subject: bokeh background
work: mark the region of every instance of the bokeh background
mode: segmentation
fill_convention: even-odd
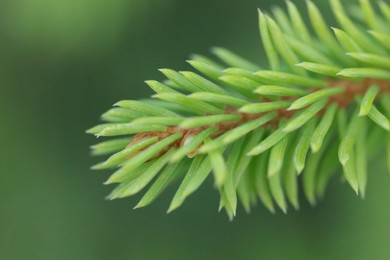
[[[312,209],[302,198],[302,209],[298,212],[271,214],[259,205],[249,216],[239,209],[238,217],[230,223],[224,213],[217,213],[218,196],[210,180],[177,211],[168,215],[164,212],[175,191],[173,187],[151,206],[140,210],[132,210],[139,197],[109,202],[104,200],[111,188],[101,184],[108,176],[108,172],[93,172],[88,168],[99,160],[90,157],[88,147],[96,142],[93,136],[87,136],[83,131],[98,122],[99,115],[118,100],[143,98],[152,93],[142,81],[149,79],[162,79],[157,68],[168,67],[181,70],[190,68],[184,61],[190,53],[208,53],[211,46],[225,46],[256,62],[264,63],[257,26],[257,7],[268,10],[275,4],[284,5],[283,1],[237,0],[18,0],[1,0],[0,5],[0,259],[390,259],[390,177],[385,170],[384,158],[379,155],[371,165],[367,197],[363,200],[356,197],[350,188],[334,180],[324,201]],[[316,1],[328,15],[329,6],[323,1]],[[304,1],[296,1],[302,10]]]

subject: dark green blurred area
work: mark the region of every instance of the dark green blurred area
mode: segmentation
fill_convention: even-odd
[[[132,209],[139,197],[109,202],[103,199],[112,188],[101,184],[108,176],[108,172],[93,172],[88,168],[99,160],[90,157],[88,147],[98,141],[84,133],[85,129],[97,123],[99,115],[120,99],[136,99],[152,94],[143,81],[147,79],[162,79],[157,68],[168,67],[180,70],[190,69],[184,61],[190,53],[208,53],[210,46],[225,46],[256,62],[265,63],[265,57],[260,48],[257,24],[257,6],[268,11],[274,3],[284,5],[283,1],[238,0],[167,0],[163,1],[137,0],[2,0],[0,4],[0,255],[0,259],[390,259],[390,178],[385,169],[384,157],[379,157],[371,164],[367,197],[363,200],[356,197],[348,186],[335,179],[330,188],[324,201],[314,208],[308,206],[303,197],[301,211],[272,215],[259,205],[249,216],[240,208],[236,219],[230,223],[224,213],[217,213],[218,196],[210,180],[177,211],[167,216],[165,212],[176,187],[172,187],[152,206],[137,210]],[[328,13],[329,7],[322,1],[315,1]]]

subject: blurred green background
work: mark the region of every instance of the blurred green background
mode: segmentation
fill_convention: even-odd
[[[181,70],[190,68],[184,61],[190,53],[208,53],[210,46],[225,46],[256,62],[264,63],[257,26],[257,6],[268,11],[274,3],[284,5],[283,1],[238,0],[110,0],[1,0],[0,6],[0,259],[390,259],[390,177],[385,170],[384,158],[378,157],[371,165],[367,197],[363,200],[356,197],[350,188],[334,180],[324,201],[314,208],[308,206],[302,197],[302,209],[298,212],[272,215],[261,206],[256,207],[249,216],[239,209],[238,217],[230,223],[224,213],[217,213],[218,196],[210,180],[177,211],[167,216],[165,212],[176,187],[172,188],[150,207],[138,210],[132,209],[139,197],[109,202],[103,199],[112,188],[102,185],[109,173],[92,171],[88,168],[99,160],[90,157],[88,147],[96,142],[94,137],[85,135],[84,130],[98,122],[99,115],[120,99],[136,99],[152,94],[143,82],[147,79],[162,79],[157,68],[168,67]],[[324,11],[330,10],[324,1],[316,1]],[[296,1],[303,10],[304,1]]]

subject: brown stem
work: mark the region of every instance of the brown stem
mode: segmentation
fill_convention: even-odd
[[[202,131],[210,127],[215,126],[218,130],[210,137],[217,137],[242,124],[260,117],[266,113],[250,114],[242,113],[233,107],[227,106],[224,112],[226,114],[237,114],[241,116],[238,120],[223,122],[190,129],[182,129],[177,126],[168,127],[165,132],[150,132],[140,133],[134,136],[134,137],[128,146],[130,146],[142,139],[148,137],[157,136],[159,141],[174,133],[181,133],[183,136],[160,153],[160,155],[166,152],[170,147],[180,147],[183,145],[187,138],[197,135]],[[363,95],[371,85],[378,85],[380,89],[379,96],[385,92],[390,92],[390,82],[388,81],[368,78],[361,81],[341,80],[327,79],[328,87],[343,87],[347,90],[339,94],[329,97],[329,104],[333,103],[337,104],[340,108],[346,108],[352,103],[357,95]],[[297,110],[290,111],[285,109],[276,109],[277,116],[263,127],[271,127],[276,128],[281,120],[292,117],[297,111]],[[314,87],[310,90],[313,92],[319,89]],[[261,101],[269,101],[264,99]]]

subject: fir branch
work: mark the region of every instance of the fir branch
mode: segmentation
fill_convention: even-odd
[[[169,69],[160,69],[167,81],[145,81],[156,94],[150,99],[139,101],[126,100],[116,103],[114,108],[103,114],[102,118],[105,123],[91,128],[86,132],[100,136],[115,136],[130,135],[130,138],[113,139],[91,147],[94,155],[113,154],[105,161],[92,167],[96,169],[118,168],[105,183],[119,183],[108,199],[128,197],[139,192],[151,183],[136,208],[148,205],[158,197],[168,185],[181,178],[181,183],[169,207],[169,212],[179,207],[189,195],[196,191],[210,174],[214,175],[215,185],[220,195],[219,209],[224,208],[230,218],[235,217],[238,198],[247,212],[258,198],[271,213],[275,211],[274,203],[285,213],[290,202],[294,208],[299,209],[298,188],[300,178],[307,199],[312,205],[323,196],[331,176],[340,171],[352,189],[363,197],[367,184],[367,162],[377,150],[386,149],[390,172],[390,47],[389,6],[383,2],[375,9],[368,0],[362,0],[354,12],[361,20],[353,20],[338,0],[330,0],[331,6],[340,28],[331,28],[327,26],[319,10],[313,2],[307,1],[308,14],[314,34],[311,34],[296,6],[291,2],[287,2],[288,14],[278,7],[271,17],[259,10],[259,25],[262,42],[269,61],[269,69],[262,69],[257,65],[226,49],[216,47],[212,51],[220,62],[195,54],[188,62],[204,76],[191,72],[179,72]]]

